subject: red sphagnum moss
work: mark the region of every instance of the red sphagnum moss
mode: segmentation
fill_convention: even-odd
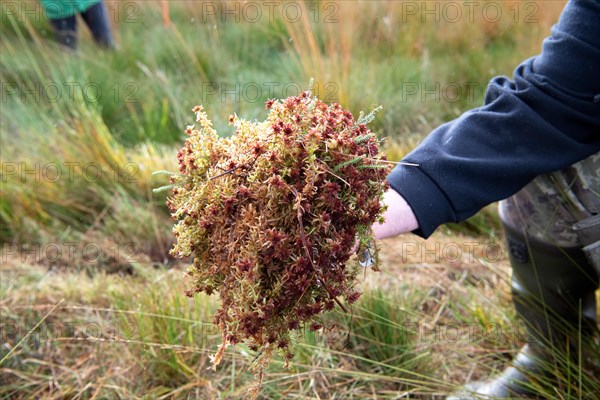
[[[301,95],[281,100],[270,100],[265,104],[270,114],[265,122],[249,122],[232,115],[229,122],[237,128],[232,138],[219,138],[201,105],[194,108],[199,126],[186,128],[187,140],[178,154],[179,174],[172,175],[173,193],[168,202],[173,218],[178,221],[173,230],[177,240],[171,254],[180,257],[193,256],[193,263],[186,275],[187,294],[191,296],[198,292],[219,293],[222,304],[213,319],[222,332],[222,343],[212,359],[213,367],[219,365],[227,346],[243,342],[258,353],[252,366],[258,378],[249,395],[256,397],[264,371],[274,351],[278,351],[288,363],[292,358],[291,343],[305,327],[312,330],[322,327],[321,314],[338,306],[345,310],[344,302],[351,305],[360,295],[353,286],[360,267],[357,261],[349,262],[358,237],[361,251],[371,239],[371,225],[381,217],[382,209],[380,198],[388,186],[385,179],[390,166],[380,151],[378,139],[366,126],[373,113],[356,121],[351,113],[337,104],[328,105],[305,91]]]

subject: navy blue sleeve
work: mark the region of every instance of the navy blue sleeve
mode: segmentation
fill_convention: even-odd
[[[513,80],[503,77],[493,78],[487,89],[484,106],[468,111],[455,120],[438,127],[414,150],[403,160],[420,166],[398,165],[387,178],[391,187],[404,197],[413,210],[419,223],[418,236],[427,237],[442,223],[463,221],[485,206],[514,194],[540,174],[559,170],[600,151],[600,0],[573,0],[568,3],[552,33],[544,42],[541,54],[524,62],[516,68]]]

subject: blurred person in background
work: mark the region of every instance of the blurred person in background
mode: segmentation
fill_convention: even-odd
[[[513,80],[503,77],[495,77],[487,88],[484,106],[469,111],[436,129],[403,160],[419,167],[399,164],[388,177],[391,188],[383,200],[388,206],[384,224],[373,225],[375,236],[380,239],[411,232],[427,239],[440,224],[463,221],[488,204],[502,199],[499,209],[512,268],[511,289],[516,310],[527,326],[527,342],[503,373],[484,382],[471,383],[461,392],[449,397],[453,399],[525,397],[536,396],[534,386],[542,381],[559,388],[557,375],[568,376],[567,366],[585,364],[585,346],[590,344],[598,329],[595,291],[599,287],[600,256],[600,0],[571,0],[567,4],[551,36],[544,41],[541,54],[525,61],[515,68]]]
[[[116,48],[112,34],[111,27],[106,6],[102,0],[40,0],[45,14],[48,18],[51,24],[58,42],[63,45],[73,50],[77,49],[77,14],[80,14],[82,18],[90,30],[96,43],[107,48]]]

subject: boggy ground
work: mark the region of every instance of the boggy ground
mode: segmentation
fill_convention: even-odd
[[[226,359],[217,371],[208,370],[210,354],[214,353],[220,338],[209,319],[216,306],[216,298],[201,295],[191,300],[182,295],[182,274],[185,264],[166,269],[141,262],[132,270],[119,273],[52,268],[42,264],[23,263],[19,257],[6,257],[2,264],[0,305],[2,329],[1,398],[215,398],[242,399],[252,378],[247,368],[252,357],[243,345],[228,349]],[[328,315],[324,331],[307,334],[297,342],[295,358],[290,370],[283,369],[280,360],[274,362],[265,378],[261,398],[350,399],[439,398],[466,382],[484,377],[501,369],[524,341],[524,326],[516,321],[510,302],[508,279],[510,270],[502,241],[476,238],[441,230],[426,241],[411,234],[381,242],[381,272],[366,270],[358,282],[364,293],[349,315],[337,312]],[[593,393],[600,383],[593,370],[582,371],[583,386],[579,393]]]

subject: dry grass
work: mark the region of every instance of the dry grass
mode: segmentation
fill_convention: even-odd
[[[157,398],[180,398],[199,393],[206,398],[240,398],[250,376],[243,372],[249,360],[243,348],[229,349],[227,362],[215,373],[208,371],[208,354],[214,352],[219,336],[207,326],[215,302],[203,296],[192,302],[181,295],[181,271],[147,271],[146,277],[66,272],[49,270],[41,266],[23,264],[18,259],[9,259],[2,267],[2,319],[5,350],[11,348],[36,321],[60,301],[64,301],[2,367],[3,393],[18,398],[15,387],[27,397],[61,398],[66,395],[93,399],[95,395],[137,398],[143,392],[155,393]],[[452,344],[432,332],[451,323],[464,325],[461,315],[479,315],[487,321],[507,322],[506,308],[477,307],[476,302],[487,298],[491,304],[506,304],[506,284],[497,271],[472,261],[469,274],[443,263],[432,263],[413,255],[407,258],[397,253],[406,240],[393,240],[386,243],[382,252],[383,272],[367,274],[361,285],[367,294],[382,290],[399,303],[392,307],[396,320],[382,312],[379,319],[360,310],[377,311],[370,302],[356,304],[352,323],[345,316],[335,317],[337,327],[327,335],[311,335],[300,343],[291,373],[274,367],[266,379],[266,394],[281,391],[291,398],[334,398],[335,393],[370,398],[395,398],[403,387],[418,393],[440,393],[465,380],[470,371],[463,366],[467,354],[479,354],[480,361],[491,358],[489,344],[464,339]],[[407,336],[412,326],[409,322],[430,331],[419,332],[414,344],[407,343],[403,355],[414,369],[407,371],[398,370],[393,361],[385,358],[359,358],[379,348],[372,328],[391,325]],[[437,234],[433,243],[456,243],[456,239]],[[355,331],[349,350],[344,344],[348,329]],[[75,328],[70,332],[64,329],[69,323]],[[429,365],[420,364],[418,359],[429,360]],[[16,325],[20,334],[10,334]],[[432,375],[414,375],[426,370]],[[433,257],[445,257],[439,250]],[[423,381],[419,386],[413,382],[417,378]],[[362,320],[371,322],[363,327]],[[357,381],[348,388],[350,380]]]
[[[353,307],[352,316],[337,311],[328,317],[328,330],[318,334],[308,333],[296,345],[296,356],[290,370],[282,370],[282,362],[276,360],[267,374],[261,398],[330,399],[338,398],[393,399],[410,392],[413,398],[436,398],[467,382],[482,378],[501,370],[524,341],[523,326],[516,321],[510,302],[508,279],[509,267],[502,244],[483,239],[440,232],[427,241],[410,235],[382,242],[381,272],[366,271],[359,284],[364,292],[363,298]],[[0,356],[15,351],[0,368],[0,375],[4,383],[0,393],[1,398],[164,398],[242,399],[251,378],[247,367],[253,356],[243,345],[228,349],[225,360],[216,372],[210,372],[208,356],[214,352],[219,342],[218,332],[209,323],[216,306],[215,299],[204,296],[188,299],[182,295],[182,269],[154,269],[148,264],[130,276],[101,273],[59,271],[9,258],[3,264],[0,303],[3,347]],[[63,301],[31,335],[16,348],[21,339],[62,300]],[[593,370],[585,370],[589,389],[600,383],[593,380]]]

